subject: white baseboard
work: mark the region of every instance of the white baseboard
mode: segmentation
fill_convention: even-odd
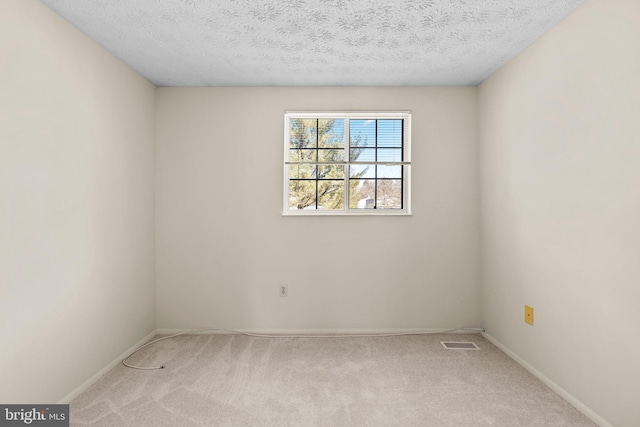
[[[613,425],[609,423],[596,413],[572,395],[520,357],[494,338],[485,332],[481,332],[483,336],[519,364],[568,402],[600,427],[613,427]]]
[[[156,331],[158,335],[169,335],[181,333],[190,333],[191,330],[194,334],[231,334],[246,333],[251,334],[287,336],[306,335],[315,336],[332,335],[368,335],[391,334],[418,334],[422,333],[426,334],[435,333],[480,333],[480,328],[470,328],[466,330],[460,329],[414,329],[410,328],[398,329],[247,329],[197,328],[192,329],[159,329]]]
[[[154,330],[131,347],[83,383],[61,399],[57,404],[68,404],[76,397],[92,385],[109,371],[122,362],[122,360],[139,347],[147,342],[156,335],[156,331]]]

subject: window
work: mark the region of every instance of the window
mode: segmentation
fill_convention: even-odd
[[[285,117],[284,196],[284,215],[410,215],[410,112],[286,112]]]

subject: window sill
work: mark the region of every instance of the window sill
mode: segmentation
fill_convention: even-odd
[[[287,211],[282,213],[282,216],[289,217],[311,217],[334,216],[366,216],[370,217],[383,216],[410,216],[414,215],[410,212],[401,211],[395,212],[390,211],[388,212],[382,212],[378,211],[374,212],[349,212],[341,211],[337,212],[333,211],[308,211],[304,212],[298,211]]]

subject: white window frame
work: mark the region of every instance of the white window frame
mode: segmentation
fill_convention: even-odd
[[[336,215],[343,216],[347,215],[402,216],[411,215],[411,110],[397,110],[393,111],[285,111],[284,124],[284,159],[283,216],[327,216]],[[344,186],[344,208],[333,210],[311,209],[307,210],[289,209],[289,166],[295,163],[289,162],[290,134],[290,119],[311,119],[344,119],[345,145],[345,161],[330,163],[345,165]],[[394,162],[372,162],[364,164],[385,165],[402,165],[403,169],[402,185],[403,191],[403,209],[361,209],[349,208],[349,164],[362,165],[364,162],[351,162],[349,155],[350,144],[349,131],[349,122],[352,119],[360,120],[365,119],[403,119],[403,150],[402,161]]]

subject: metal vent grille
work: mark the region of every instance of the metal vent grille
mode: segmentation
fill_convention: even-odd
[[[473,342],[447,342],[441,341],[441,343],[444,347],[445,349],[452,350],[480,350],[478,346]]]

